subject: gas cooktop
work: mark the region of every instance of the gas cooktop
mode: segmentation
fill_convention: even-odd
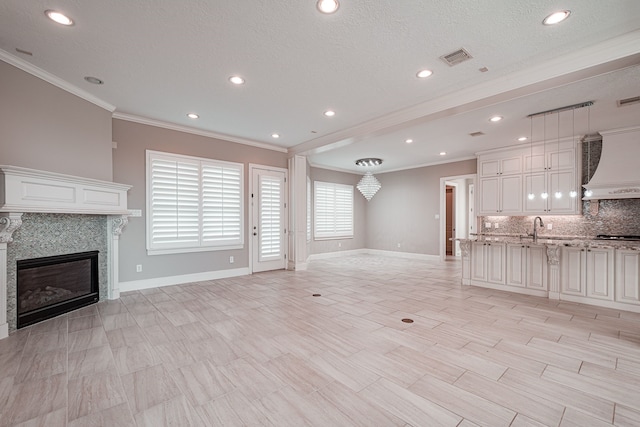
[[[600,234],[596,236],[596,239],[601,240],[611,240],[632,241],[640,241],[640,235],[614,235]]]

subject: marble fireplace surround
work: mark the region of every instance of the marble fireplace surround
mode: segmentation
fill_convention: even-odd
[[[119,237],[127,224],[130,213],[127,209],[127,191],[132,187],[127,185],[13,166],[0,166],[0,339],[8,337],[9,327],[7,316],[8,307],[7,294],[7,247],[13,243],[13,235],[22,225],[22,217],[24,213],[91,215],[102,215],[107,217],[107,298],[114,299],[119,298],[118,267],[118,251]]]

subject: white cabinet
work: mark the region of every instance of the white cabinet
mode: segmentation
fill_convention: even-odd
[[[522,212],[522,175],[517,175],[501,176],[489,178],[480,178],[480,205],[478,210],[480,215],[503,215],[516,214]]]
[[[483,177],[491,177],[505,175],[520,174],[522,171],[522,156],[518,153],[517,155],[513,155],[502,158],[492,158],[480,160],[479,168],[480,176]]]
[[[486,282],[496,284],[505,284],[505,249],[506,247],[504,243],[479,242],[472,242],[471,247],[471,281]]]
[[[575,174],[575,170],[568,170],[564,171],[555,171],[539,173],[524,174],[524,213],[528,215],[535,214],[570,214],[579,213],[580,201],[580,192],[576,185]],[[558,190],[562,193],[562,197],[557,198],[555,194]],[[571,191],[576,191],[576,197],[570,197]],[[546,199],[541,196],[545,191],[548,196]],[[528,194],[534,194],[533,200],[528,197]]]
[[[511,286],[547,291],[547,266],[546,247],[543,245],[521,244],[507,244],[506,249],[506,284]]]
[[[561,292],[568,295],[583,296],[607,300],[613,300],[614,292],[614,253],[613,249],[566,247],[562,250],[561,283]]]
[[[577,214],[581,213],[581,187],[578,181],[580,165],[576,152],[576,141],[571,138],[557,142],[530,146],[524,145],[516,147],[478,153],[479,190],[477,211],[479,215],[508,215]],[[559,199],[554,196],[556,192],[563,194]],[[532,199],[528,198],[529,193],[536,196]],[[542,198],[543,193],[547,193],[547,199]],[[573,191],[575,196],[571,197]]]
[[[615,287],[616,291],[616,301],[620,302],[640,305],[640,251],[634,250],[627,250],[619,249],[616,253]]]

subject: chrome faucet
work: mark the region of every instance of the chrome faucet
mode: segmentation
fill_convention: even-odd
[[[542,218],[539,216],[538,216],[534,218],[533,225],[533,232],[532,234],[534,242],[537,241],[538,236],[536,224],[536,221],[539,220],[539,225],[541,228],[545,226],[544,225]]]

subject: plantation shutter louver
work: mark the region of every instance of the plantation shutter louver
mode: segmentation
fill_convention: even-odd
[[[315,219],[314,237],[319,239],[328,238],[334,238],[353,237],[353,186],[340,184],[320,182],[316,181],[314,185],[315,191],[315,207],[314,211]]]
[[[275,258],[281,257],[282,251],[282,240],[283,236],[282,223],[283,203],[281,199],[282,189],[282,181],[277,177],[266,175],[260,175],[259,189],[260,227],[259,232],[260,236],[260,261],[264,261]]]
[[[148,205],[147,218],[147,248],[150,254],[237,248],[243,246],[243,205],[242,201],[243,179],[243,164],[215,161],[207,159],[156,152],[147,150]]]

